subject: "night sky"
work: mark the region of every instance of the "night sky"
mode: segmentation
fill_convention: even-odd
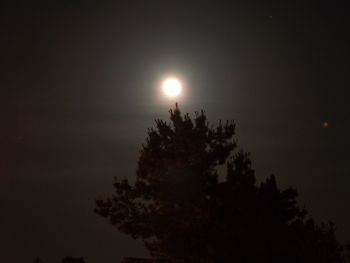
[[[229,5],[219,1],[150,1],[114,1],[114,4],[90,1],[61,1],[56,5],[37,1],[17,7],[3,5],[1,9],[0,150],[0,262],[30,262],[39,255],[45,262],[57,262],[64,256],[83,256],[87,263],[119,262],[123,256],[147,256],[141,244],[118,232],[102,218],[93,213],[95,198],[112,193],[113,176],[134,177],[139,149],[146,136],[147,128],[153,126],[155,118],[168,119],[168,111],[176,102],[162,96],[159,81],[169,74],[178,76],[185,84],[185,95],[177,99],[182,110],[191,113],[204,108],[211,123],[217,124],[219,119],[234,119],[237,124],[238,146],[250,152],[258,181],[274,172],[281,187],[293,186],[298,188],[300,205],[305,206],[317,220],[336,222],[339,241],[350,242],[350,138],[349,92],[350,76],[350,10],[340,1],[233,1]]]

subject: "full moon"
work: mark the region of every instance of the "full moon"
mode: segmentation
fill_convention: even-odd
[[[174,78],[169,78],[164,81],[162,86],[163,88],[163,92],[169,97],[174,97],[178,96],[181,92],[182,88],[182,84],[181,83],[178,79]]]

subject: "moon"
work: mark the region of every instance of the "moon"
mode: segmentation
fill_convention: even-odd
[[[175,97],[179,96],[182,90],[182,85],[180,81],[178,79],[174,78],[168,78],[164,80],[162,87],[164,92],[166,96],[171,97]]]

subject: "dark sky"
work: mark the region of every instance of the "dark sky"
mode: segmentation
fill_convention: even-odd
[[[186,80],[187,99],[177,99],[183,111],[192,113],[203,108],[214,125],[220,119],[236,119],[239,146],[252,153],[253,164],[259,181],[274,172],[281,187],[295,186],[300,194],[300,204],[305,206],[317,220],[334,220],[338,227],[337,235],[342,242],[350,242],[350,161],[350,112],[349,108],[350,60],[350,9],[340,1],[231,1],[230,5],[219,1],[149,1],[116,1],[112,4],[90,1],[61,1],[56,5],[37,1],[17,7],[3,5],[1,9],[0,150],[0,262],[31,262],[34,257],[40,256],[47,262],[57,262],[63,255],[84,256],[87,263],[118,262],[124,256],[146,255],[140,244],[119,233],[103,219],[93,213],[94,200],[101,195],[112,193],[113,176],[134,177],[139,148],[146,135],[147,128],[153,126],[155,117],[168,118],[168,109],[174,106],[174,102],[161,99],[158,81],[169,73],[176,74]],[[323,121],[330,123],[326,129],[320,125]]]

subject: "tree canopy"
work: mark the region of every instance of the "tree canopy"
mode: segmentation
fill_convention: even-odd
[[[209,125],[204,111],[196,112],[193,120],[188,114],[182,115],[177,105],[175,109],[170,111],[170,122],[156,119],[156,127],[149,129],[146,141],[142,146],[139,157],[135,183],[131,184],[127,178],[115,177],[115,193],[110,197],[96,201],[95,212],[104,217],[121,232],[143,241],[152,258],[169,262],[268,262],[345,262],[345,257],[341,245],[336,241],[334,224],[330,223],[317,225],[306,210],[299,207],[296,200],[297,192],[294,188],[280,189],[273,174],[260,184],[256,182],[255,172],[252,168],[251,161],[248,153],[238,149],[235,137],[235,121],[219,122],[217,126]],[[226,174],[219,177],[218,166],[226,165]]]

